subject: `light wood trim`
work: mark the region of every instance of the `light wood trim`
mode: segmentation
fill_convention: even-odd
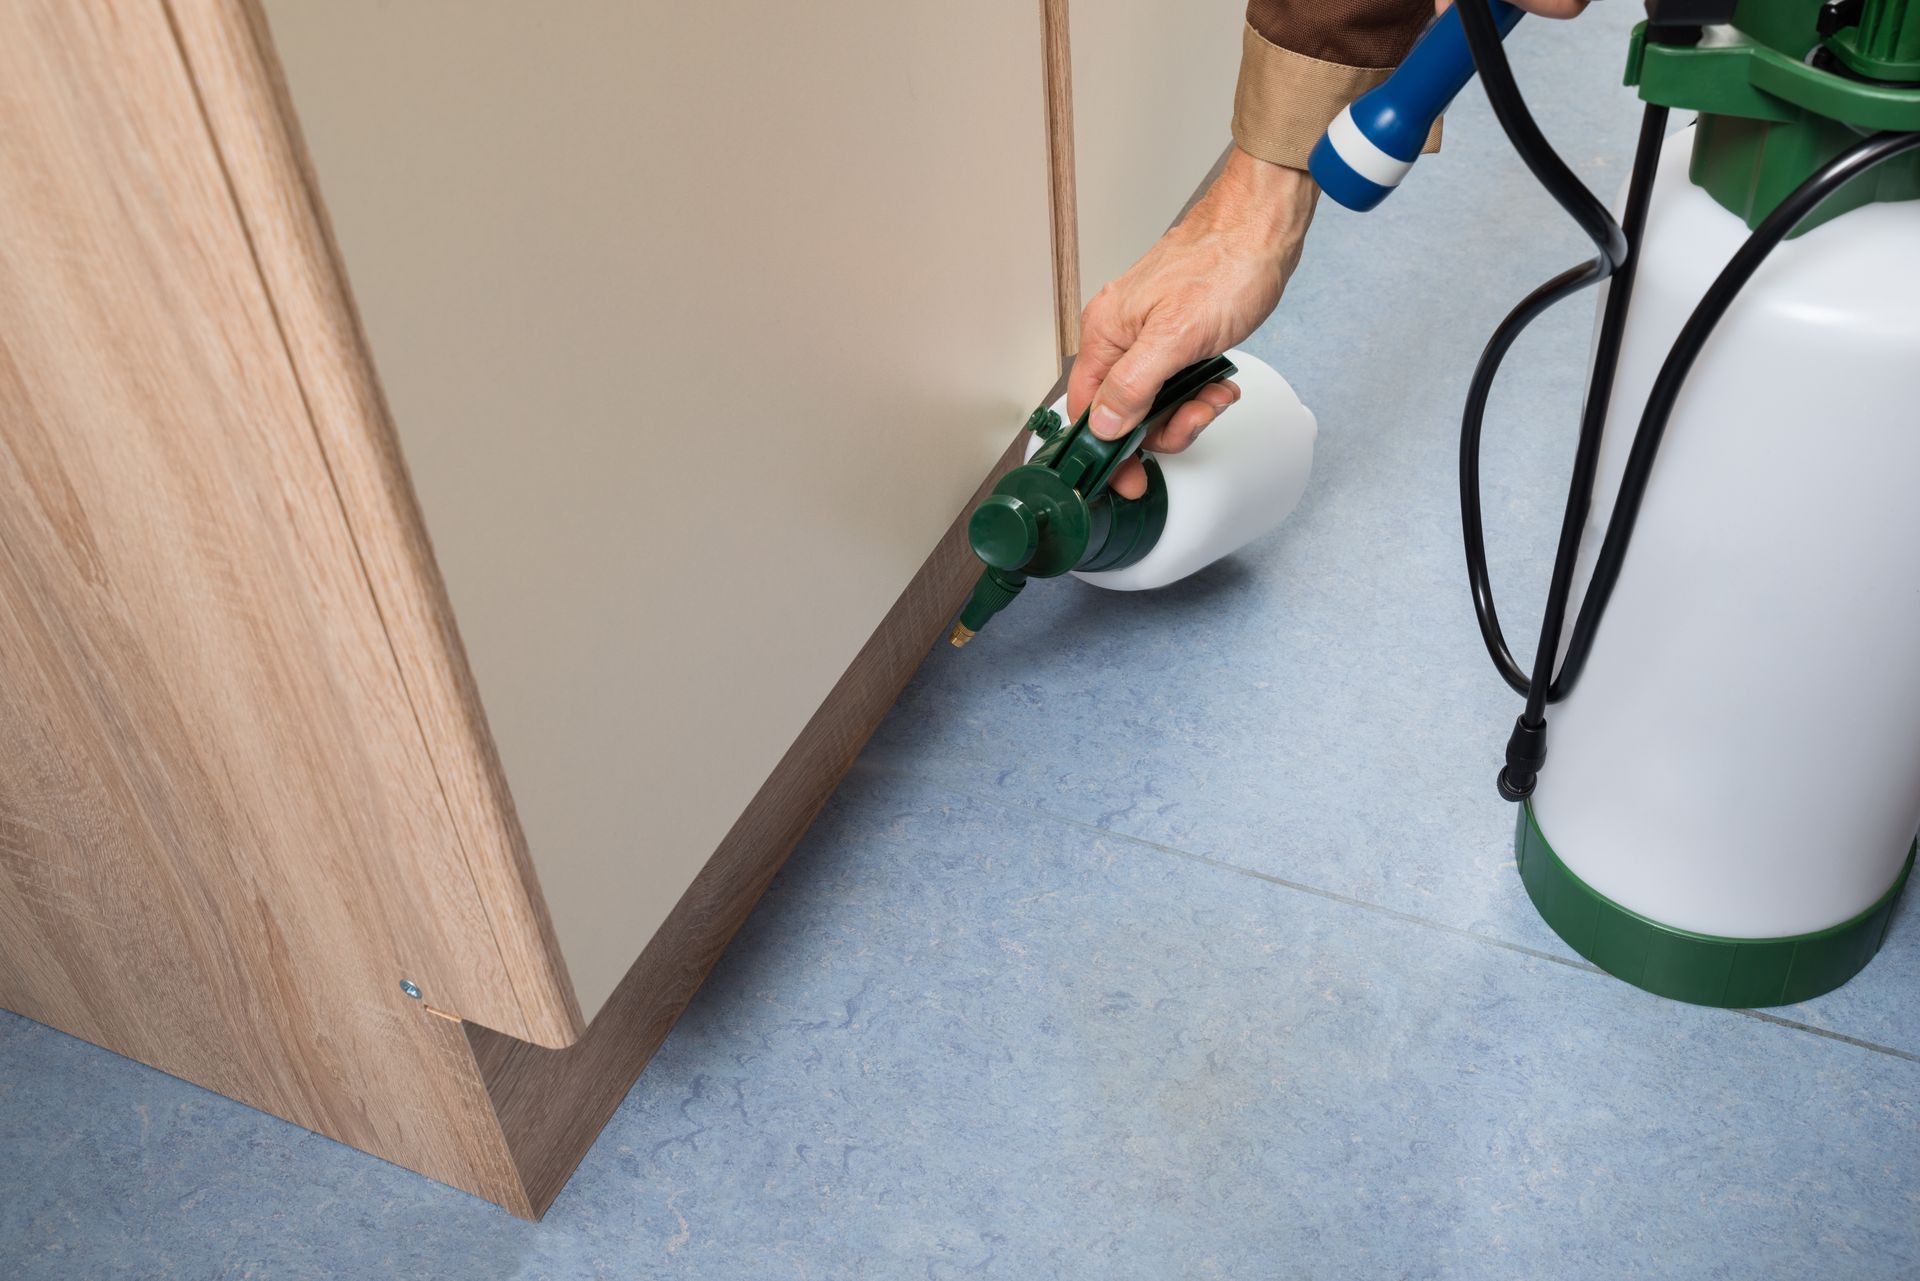
[[[1057,343],[1063,365],[1078,348],[1081,297],[1072,80],[1068,0],[1041,0],[1049,187],[1052,225]]]
[[[387,409],[338,258],[261,9],[255,0],[167,0],[254,254],[356,543],[356,550],[436,772],[438,787],[507,970],[519,1009],[516,1019],[455,1006],[449,1011],[544,1046],[570,1045],[585,1026],[546,910]]]

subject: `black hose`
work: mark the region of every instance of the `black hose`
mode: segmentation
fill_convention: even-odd
[[[1626,238],[1606,206],[1586,188],[1548,144],[1528,110],[1514,80],[1489,0],[1463,0],[1460,6],[1463,29],[1480,78],[1498,120],[1515,149],[1534,176],[1593,241],[1606,263],[1605,275],[1624,262],[1627,252]]]
[[[1596,245],[1597,257],[1535,288],[1496,328],[1474,370],[1462,419],[1460,470],[1463,535],[1470,588],[1483,641],[1502,679],[1527,699],[1509,740],[1498,784],[1502,796],[1515,802],[1530,796],[1546,756],[1545,707],[1568,696],[1581,673],[1622,567],[1665,426],[1686,377],[1717,322],[1762,261],[1805,216],[1848,181],[1920,145],[1920,134],[1883,133],[1868,138],[1822,165],[1765,219],[1717,277],[1669,350],[1644,406],[1612,514],[1557,677],[1554,672],[1582,534],[1589,513],[1602,436],[1653,182],[1667,122],[1667,108],[1647,104],[1630,178],[1624,227],[1618,224],[1553,151],[1527,111],[1511,73],[1487,0],[1458,0],[1464,32],[1496,117],[1529,170]],[[1513,657],[1500,628],[1487,569],[1480,491],[1479,452],[1486,404],[1500,364],[1523,329],[1550,306],[1609,276],[1613,277],[1602,317],[1540,636],[1530,676]]]
[[[1501,676],[1527,700],[1507,743],[1506,764],[1497,776],[1500,794],[1513,801],[1529,795],[1545,756],[1545,707],[1598,463],[1600,441],[1631,289],[1631,245],[1640,228],[1666,118],[1666,109],[1649,105],[1643,118],[1640,148],[1633,166],[1639,217],[1630,235],[1554,152],[1531,117],[1512,75],[1488,0],[1458,0],[1464,33],[1493,112],[1528,169],[1595,244],[1596,257],[1537,288],[1499,324],[1477,363],[1463,414],[1460,465],[1463,534],[1470,587],[1483,640]],[[1524,328],[1553,304],[1617,274],[1603,317],[1549,589],[1531,676],[1512,658],[1499,625],[1487,569],[1479,486],[1479,448],[1486,403],[1501,362]]]
[[[1493,382],[1509,348],[1528,324],[1549,307],[1603,277],[1594,275],[1603,257],[1561,273],[1532,292],[1501,321],[1476,364],[1463,413],[1460,452],[1460,485],[1463,533],[1470,586],[1484,643],[1499,673],[1517,693],[1528,696],[1532,681],[1511,654],[1498,621],[1487,565],[1480,494],[1479,453],[1485,410]],[[1555,565],[1554,581],[1571,580],[1579,536],[1590,506],[1600,438],[1636,263],[1630,253],[1614,272],[1595,349],[1594,386],[1586,404]],[[1665,107],[1647,106],[1629,188],[1624,236],[1628,246],[1636,241],[1644,222],[1667,113]],[[1548,618],[1553,625],[1553,650],[1558,648],[1559,619]]]

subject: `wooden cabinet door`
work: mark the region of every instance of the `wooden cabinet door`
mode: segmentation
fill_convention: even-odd
[[[0,307],[0,603],[0,1003],[530,1215],[547,1205],[963,593],[974,569],[954,522],[1057,368],[1052,189],[1039,6],[698,5],[482,0],[0,0]]]
[[[486,901],[453,823],[268,294],[164,6],[155,0],[5,0],[0,3],[0,444],[0,1005],[317,1130],[514,1205],[514,1184],[484,1092],[448,1010],[532,1040],[567,1036],[552,992],[515,974],[500,941],[516,928],[538,941],[527,894]]]

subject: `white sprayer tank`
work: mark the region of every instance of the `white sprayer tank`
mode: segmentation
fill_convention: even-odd
[[[1161,537],[1141,560],[1122,569],[1075,573],[1086,582],[1113,590],[1138,590],[1161,587],[1188,576],[1273,530],[1293,511],[1303,493],[1310,472],[1317,427],[1315,419],[1283,377],[1261,359],[1235,349],[1226,353],[1239,370],[1232,378],[1241,391],[1240,399],[1217,416],[1191,448],[1179,454],[1155,455],[1168,489],[1168,515]],[[1042,443],[1036,435],[1026,447],[1029,459]],[[1064,399],[1052,407],[1064,417]]]
[[[1872,908],[1897,881],[1920,823],[1920,273],[1920,202],[1867,204],[1780,245],[1737,298],[1700,355],[1668,424],[1624,568],[1576,690],[1548,713],[1548,756],[1531,803],[1539,831],[1568,870],[1616,904],[1668,928],[1728,939],[1772,939],[1824,931]],[[1746,226],[1687,178],[1691,128],[1668,139],[1654,188],[1572,606],[1577,610],[1613,504],[1640,411],[1658,368],[1691,309],[1748,234]]]

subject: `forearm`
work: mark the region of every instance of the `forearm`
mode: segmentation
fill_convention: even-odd
[[[1236,145],[1230,152],[1219,175],[1182,222],[1181,230],[1196,236],[1225,236],[1235,243],[1265,252],[1286,275],[1296,263],[1317,202],[1318,187],[1304,169],[1289,167],[1261,159]]]

